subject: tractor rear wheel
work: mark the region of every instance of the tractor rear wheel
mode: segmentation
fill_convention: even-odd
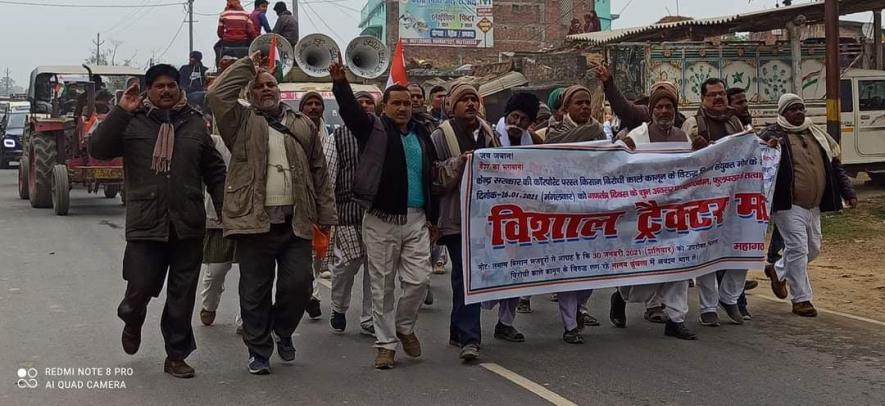
[[[22,156],[20,159],[20,163],[18,169],[18,194],[20,199],[27,200],[29,195],[28,173],[29,167],[29,158],[26,156]]]
[[[115,198],[120,191],[121,190],[121,186],[117,185],[105,185],[104,190],[104,196],[107,198]]]
[[[52,200],[54,211],[56,215],[67,215],[68,213],[70,200],[70,185],[68,173],[66,166],[60,164],[54,166],[52,172]]]
[[[47,135],[40,135],[34,134],[31,138],[30,151],[29,172],[28,176],[29,186],[29,199],[32,207],[37,208],[48,208],[52,207],[52,179],[53,167],[56,162],[56,144],[55,139]]]

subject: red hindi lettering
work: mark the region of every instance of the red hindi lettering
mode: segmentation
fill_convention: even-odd
[[[737,213],[740,218],[748,218],[755,217],[756,221],[761,222],[770,220],[766,205],[767,199],[765,195],[761,193],[738,193],[734,195],[737,205]]]

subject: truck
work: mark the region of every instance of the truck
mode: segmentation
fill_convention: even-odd
[[[777,101],[783,93],[797,93],[806,100],[807,114],[816,124],[826,125],[825,44],[812,41],[802,44],[799,76],[801,88],[795,90],[792,54],[789,43],[766,44],[759,42],[742,41],[738,42],[721,42],[623,43],[607,46],[607,56],[615,83],[627,98],[637,99],[646,94],[654,82],[665,80],[675,82],[680,92],[680,112],[690,116],[700,106],[700,85],[711,76],[721,78],[728,88],[737,87],[744,89],[749,100],[754,127],[758,129],[775,122],[777,115]],[[876,184],[885,185],[885,71],[848,68],[842,70],[840,85],[842,164],[852,177],[865,171]],[[853,66],[860,59],[861,45],[843,44],[841,48],[842,66]]]

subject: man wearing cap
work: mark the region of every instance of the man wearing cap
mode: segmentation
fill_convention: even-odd
[[[206,74],[208,70],[202,63],[203,54],[199,51],[193,51],[190,56],[189,64],[182,66],[179,70],[179,78],[178,80],[179,86],[187,93],[190,104],[197,107],[202,108],[204,104],[206,84]]]
[[[372,293],[365,246],[362,236],[361,223],[365,211],[353,198],[353,181],[359,158],[359,142],[345,124],[334,131],[335,145],[337,152],[338,169],[335,185],[335,193],[338,216],[338,224],[335,228],[332,247],[333,259],[329,267],[332,274],[331,285],[331,310],[330,325],[334,333],[343,333],[347,324],[346,313],[350,306],[352,288],[356,274],[363,268],[362,287],[362,304],[360,318],[360,333],[374,336],[374,328],[372,320]],[[370,92],[358,91],[354,95],[360,106],[366,114],[375,114],[376,105],[374,97]]]
[[[819,255],[821,244],[820,212],[842,210],[842,199],[846,199],[850,207],[857,207],[857,197],[851,183],[839,161],[840,147],[825,131],[814,124],[806,117],[804,100],[799,95],[787,93],[779,98],[777,123],[766,128],[759,136],[766,140],[775,140],[782,149],[780,165],[777,176],[771,210],[773,219],[784,240],[785,245],[783,256],[775,264],[773,270],[766,269],[774,294],[780,298],[787,298],[787,286],[792,297],[792,312],[802,317],[814,317],[818,314],[812,303],[812,290],[807,271],[808,264]]]
[[[606,139],[601,124],[592,117],[591,102],[591,91],[585,87],[580,85],[573,85],[564,91],[562,97],[562,107],[564,114],[562,121],[549,127],[547,133],[546,144],[593,141]]]
[[[352,198],[366,210],[362,223],[362,232],[369,264],[373,302],[373,319],[377,350],[374,366],[378,369],[392,369],[395,364],[395,350],[400,342],[407,356],[420,357],[421,345],[415,333],[415,326],[421,304],[426,297],[431,271],[429,249],[436,216],[436,198],[431,194],[433,160],[435,156],[430,135],[425,128],[412,119],[412,107],[409,90],[402,85],[392,85],[386,89],[382,98],[384,112],[380,118],[366,112],[357,102],[346,76],[346,69],[339,61],[330,66],[333,89],[343,121],[357,139],[360,147],[359,163],[353,179]],[[400,281],[400,298],[396,297],[396,278]]]
[[[118,308],[118,316],[126,323],[121,337],[125,353],[136,354],[141,342],[141,331],[150,299],[159,295],[167,278],[166,297],[161,323],[167,356],[163,371],[179,378],[193,378],[194,370],[184,361],[196,347],[191,322],[202,257],[202,244],[206,226],[203,191],[204,183],[212,198],[215,209],[220,211],[224,197],[225,165],[221,156],[216,150],[200,114],[188,105],[185,93],[178,86],[179,71],[172,66],[160,63],[146,71],[147,98],[140,97],[138,84],[129,87],[116,106],[98,126],[89,138],[91,154],[97,159],[106,160],[124,157],[127,197],[126,218],[126,247],[123,262],[123,277],[127,282],[126,292]]]
[[[333,192],[316,127],[310,118],[280,102],[280,91],[274,75],[258,67],[265,65],[257,52],[250,58],[242,58],[225,70],[209,90],[207,99],[214,114],[219,132],[232,154],[225,192],[223,215],[224,236],[237,239],[236,257],[240,270],[239,293],[244,340],[249,352],[248,371],[253,374],[264,375],[271,373],[269,359],[273,352],[275,340],[280,358],[290,363],[296,357],[292,336],[310,300],[313,280],[311,252],[314,224],[326,233],[337,221]],[[248,106],[242,104],[238,98],[245,87]],[[276,278],[275,301],[272,295]]]
[[[650,118],[649,123],[643,123],[628,133],[623,140],[631,149],[635,149],[637,144],[642,144],[662,142],[690,142],[684,131],[674,125],[678,109],[678,92],[674,83],[665,81],[652,84],[648,107],[635,105],[628,102],[622,107],[627,107],[628,117],[639,117],[642,109]]]
[[[299,39],[299,34],[298,21],[287,8],[286,3],[281,1],[275,3],[273,10],[277,13],[278,18],[273,28],[272,32],[282,36],[294,47],[297,43]]]
[[[541,104],[539,99],[535,95],[528,93],[516,93],[508,99],[505,109],[505,114],[498,122],[495,128],[496,136],[498,136],[502,146],[514,146],[544,144],[542,139],[529,130],[537,120]]]
[[[325,105],[322,97],[319,93],[310,91],[304,94],[299,104],[299,111],[311,119],[317,130],[317,135],[321,142],[328,172],[328,176],[333,192],[334,190],[338,167],[335,140],[329,133],[324,118]],[[328,268],[332,254],[331,250],[327,250],[326,255],[321,258],[315,252],[313,266],[314,276],[312,297],[305,311],[307,312],[310,319],[317,320],[322,317],[319,295],[319,287],[318,278],[331,279],[331,273]]]

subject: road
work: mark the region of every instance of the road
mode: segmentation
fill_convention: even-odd
[[[57,218],[48,210],[33,209],[15,194],[15,170],[0,171],[0,377],[0,405],[107,404],[214,404],[481,405],[605,404],[610,405],[728,405],[735,404],[784,405],[834,404],[885,405],[885,326],[824,313],[816,319],[803,319],[790,314],[788,305],[750,296],[754,320],[742,326],[700,327],[692,310],[689,326],[700,333],[699,341],[687,342],[662,336],[662,327],[642,321],[640,304],[628,306],[630,322],[627,329],[614,329],[607,321],[609,290],[598,291],[592,298],[591,312],[605,322],[599,327],[587,327],[584,345],[566,345],[561,339],[561,328],[554,303],[540,297],[533,301],[534,313],[517,317],[516,325],[527,335],[526,343],[507,343],[490,338],[496,317],[484,312],[485,342],[480,363],[468,365],[458,362],[456,349],[447,345],[449,298],[448,275],[434,275],[432,283],[437,302],[421,312],[417,333],[424,347],[424,356],[416,361],[401,355],[394,371],[375,371],[371,365],[374,354],[371,340],[356,333],[356,315],[352,309],[349,330],[343,335],[331,335],[327,321],[303,321],[296,334],[297,360],[286,366],[274,356],[272,376],[256,377],[246,372],[246,350],[233,328],[237,273],[232,271],[215,326],[204,327],[194,318],[198,350],[187,360],[198,370],[195,379],[179,380],[162,373],[163,347],[158,325],[163,299],[151,301],[141,352],[128,357],[118,344],[122,323],[116,316],[116,307],[125,287],[119,271],[124,245],[123,208],[118,201],[74,191],[69,216]],[[16,375],[19,370],[36,372],[37,389],[18,389]],[[112,376],[83,376],[77,368],[110,368]],[[86,386],[93,381],[114,381],[126,389],[91,389]],[[58,385],[68,386],[82,382],[83,388],[45,388],[48,381]],[[324,313],[328,316],[328,290],[323,287]],[[74,376],[47,376],[47,369],[54,374],[72,372]],[[757,294],[769,294],[762,285]]]

